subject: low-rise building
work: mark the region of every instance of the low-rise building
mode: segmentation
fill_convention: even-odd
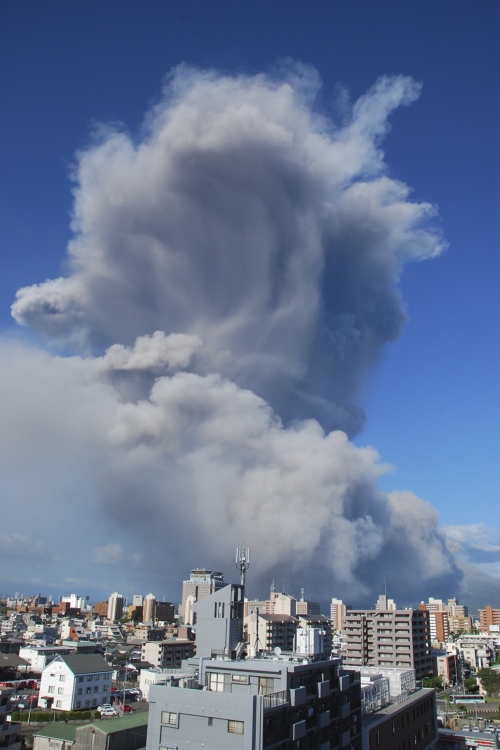
[[[142,644],[141,655],[142,660],[149,663],[155,667],[168,668],[180,668],[182,661],[191,658],[195,652],[195,644],[192,640],[170,639],[171,640],[153,641],[148,641]]]
[[[60,711],[84,710],[110,701],[112,669],[108,663],[99,654],[71,654],[64,656],[59,656],[44,669],[42,673],[38,706],[48,709],[56,709]]]
[[[54,722],[34,732],[33,750],[136,750],[145,746],[146,740],[148,716],[147,711],[136,714],[131,714],[115,719],[98,720],[82,726],[67,724],[60,722]]]
[[[48,664],[58,656],[68,655],[73,651],[73,647],[49,646],[30,646],[21,647],[19,651],[19,656],[30,663],[32,671],[37,672],[42,672]]]
[[[20,737],[21,724],[16,722],[7,721],[7,717],[10,712],[10,701],[14,690],[10,688],[0,688],[0,748],[9,747],[9,750],[20,750],[21,746],[21,735]]]
[[[435,689],[420,689],[405,698],[391,702],[376,710],[362,716],[363,748],[367,750],[398,750],[409,748],[420,750],[430,750],[435,747],[438,737],[435,694]]]

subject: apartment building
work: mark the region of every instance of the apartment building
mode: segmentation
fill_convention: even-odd
[[[360,667],[364,666],[397,667],[415,670],[417,680],[433,675],[433,662],[431,653],[429,615],[427,611],[409,609],[405,610],[380,610],[354,610],[346,612],[343,629],[346,637],[345,649],[343,653],[343,662],[345,666]]]
[[[204,568],[192,569],[189,580],[183,582],[181,607],[180,612],[184,620],[184,624],[189,625],[194,625],[193,608],[194,603],[199,601],[225,586],[223,575],[221,572],[211,571]]]
[[[298,619],[285,614],[268,614],[259,612],[248,615],[245,619],[244,625],[245,639],[247,646],[246,650],[248,656],[254,656],[262,651],[272,652],[279,647],[282,651],[293,652],[297,628],[299,623]]]
[[[429,613],[429,623],[431,642],[438,642],[445,643],[448,638],[450,632],[449,623],[449,617],[447,612],[443,611],[434,611]]]
[[[410,748],[420,750],[430,750],[435,747],[438,737],[435,691],[431,689],[420,689],[408,696],[387,704],[379,709],[363,716],[362,720],[363,730],[363,748],[367,750],[405,750]]]
[[[483,609],[479,609],[480,627],[480,631],[488,633],[490,625],[500,625],[500,609],[494,609],[492,606],[488,605]]]
[[[188,681],[179,680],[177,687],[156,684],[149,687],[150,706],[147,743],[147,750],[162,748],[202,747],[206,750],[253,750],[257,748],[272,748],[278,750],[301,747],[328,750],[332,747],[361,749],[361,702],[359,673],[346,674],[342,672],[340,659],[324,659],[312,653],[308,656],[271,654],[269,658],[243,659],[238,656],[243,639],[243,586],[231,585],[213,594],[197,604],[197,656],[183,665],[195,679],[196,687],[184,686]]]
[[[340,599],[332,598],[330,606],[330,619],[332,623],[332,628],[334,633],[338,633],[342,631],[343,623],[347,610],[353,609],[351,607],[344,604]]]
[[[123,615],[124,599],[122,595],[115,591],[109,598],[108,602],[108,606],[107,617],[110,621],[115,622],[121,619]]]
[[[170,639],[171,640],[151,641],[142,644],[141,651],[141,657],[143,662],[147,662],[154,667],[165,668],[180,668],[182,661],[191,658],[195,652],[195,644],[192,640]]]
[[[21,750],[21,737],[20,732],[22,724],[15,722],[7,721],[7,715],[11,712],[10,701],[15,689],[0,687],[0,748],[9,747],[9,750]]]
[[[56,709],[60,711],[70,711],[91,708],[110,701],[111,689],[112,669],[102,656],[95,654],[71,654],[66,656],[59,656],[46,667],[42,672],[38,706],[47,709]]]

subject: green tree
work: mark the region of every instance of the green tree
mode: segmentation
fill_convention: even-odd
[[[443,683],[442,676],[435,676],[431,678],[427,678],[423,680],[423,684],[425,688],[429,688],[442,689],[443,687]]]
[[[484,690],[486,690],[489,695],[498,695],[500,692],[500,675],[497,670],[495,670],[488,668],[484,668],[479,671],[477,676],[481,678]]]
[[[465,679],[464,684],[465,688],[470,692],[476,692],[479,690],[479,686],[477,684],[476,678],[472,677]]]

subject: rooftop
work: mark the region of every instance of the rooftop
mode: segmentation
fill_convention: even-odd
[[[68,741],[74,741],[76,733],[77,725],[68,724],[64,722],[53,722],[34,732],[34,736],[39,736],[46,737]]]
[[[100,654],[69,654],[58,657],[65,663],[74,674],[85,674],[101,672],[109,672],[113,669]]]
[[[97,720],[92,722],[92,726],[107,734],[111,734],[119,731],[147,725],[148,721],[148,712],[146,711],[136,714],[128,714],[118,718],[111,719]]]

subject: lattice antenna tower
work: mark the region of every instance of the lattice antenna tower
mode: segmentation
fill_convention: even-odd
[[[236,566],[240,573],[241,585],[244,586],[245,582],[246,571],[248,570],[250,563],[250,555],[249,548],[243,545],[243,546],[236,548]]]

